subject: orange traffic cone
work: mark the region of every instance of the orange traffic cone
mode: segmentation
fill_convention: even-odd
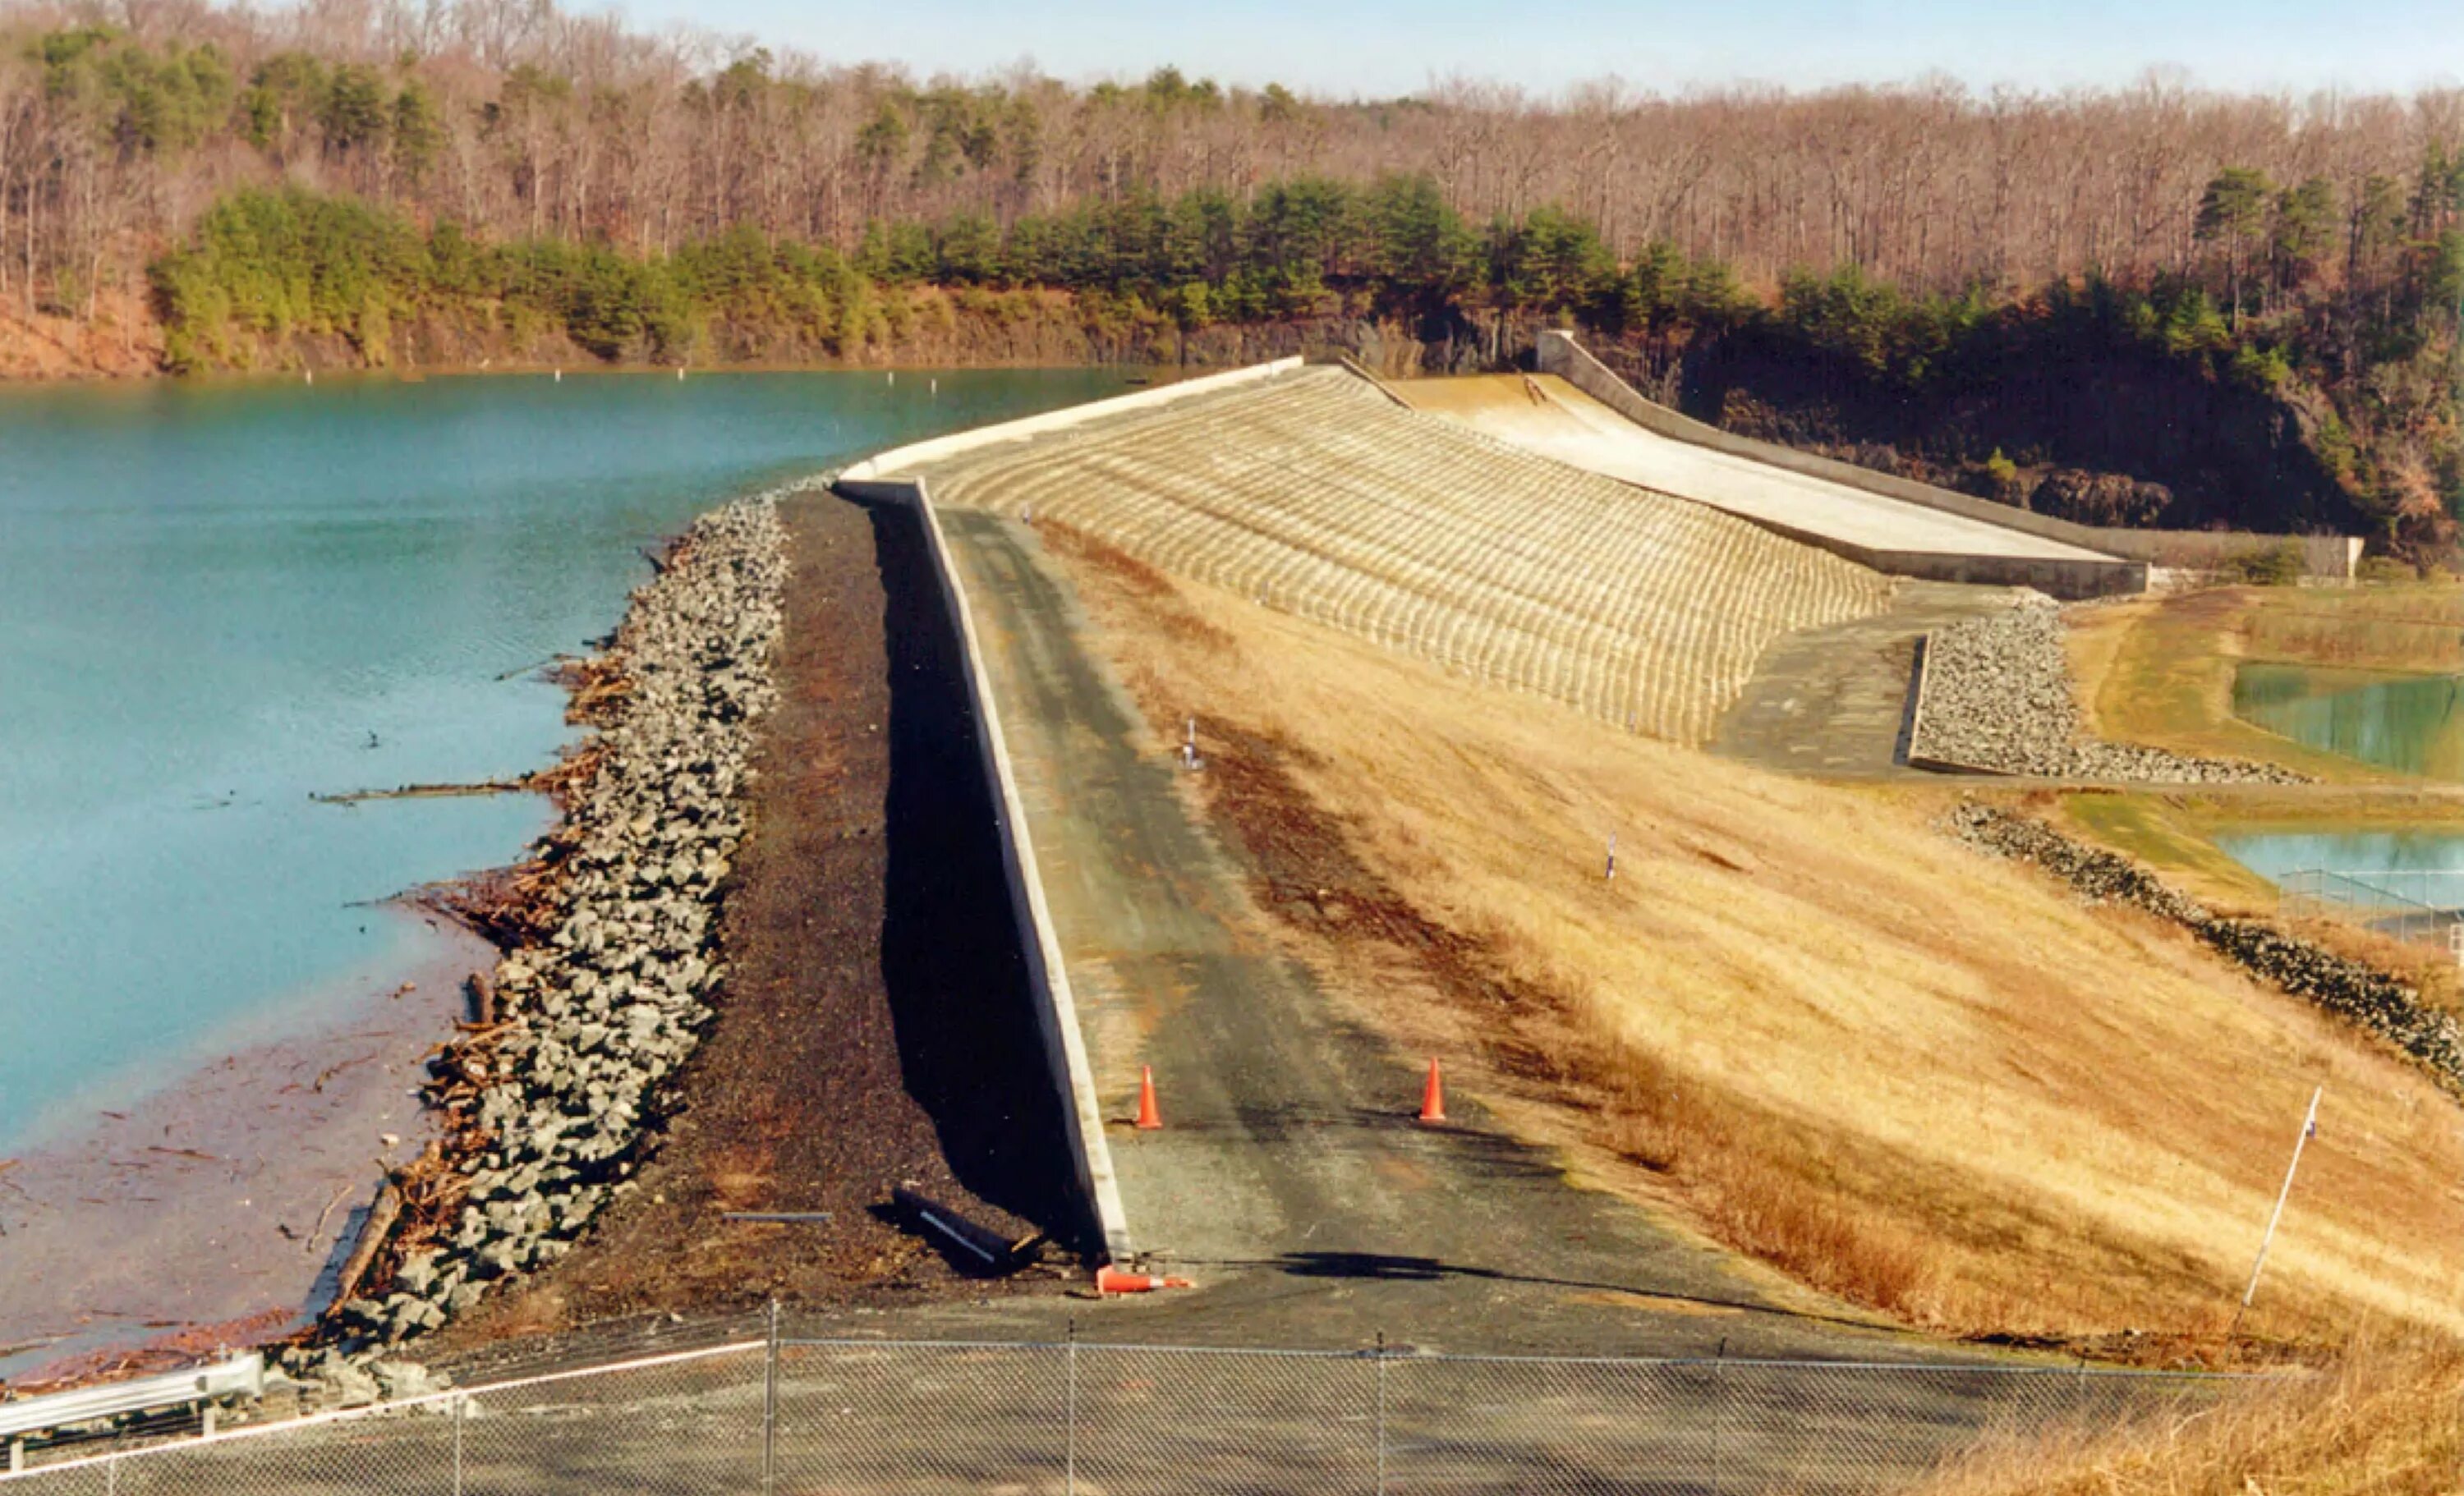
[[[1188,1288],[1196,1286],[1186,1278],[1133,1273],[1114,1267],[1108,1264],[1098,1266],[1095,1275],[1095,1287],[1099,1293],[1116,1294],[1142,1293],[1163,1288]]]
[[[1433,1056],[1430,1061],[1425,1084],[1423,1104],[1418,1120],[1423,1123],[1442,1123],[1446,1121],[1440,1061]]]
[[[1160,1130],[1163,1126],[1157,1104],[1155,1089],[1151,1067],[1143,1067],[1138,1108],[1135,1124],[1137,1130]]]

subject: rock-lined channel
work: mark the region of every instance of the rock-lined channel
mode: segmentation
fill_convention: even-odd
[[[660,574],[636,591],[611,649],[581,672],[599,733],[578,754],[563,823],[541,847],[548,879],[523,922],[530,933],[495,968],[492,1020],[434,1059],[430,1099],[445,1111],[447,1140],[427,1170],[405,1175],[403,1244],[363,1293],[329,1312],[319,1348],[285,1353],[285,1366],[347,1402],[423,1390],[426,1379],[397,1357],[400,1345],[472,1309],[493,1287],[561,1257],[634,1172],[647,1129],[662,1114],[665,1088],[695,1047],[725,973],[715,947],[718,895],[745,829],[741,801],[758,722],[776,700],[771,662],[781,626],[786,536],[772,495],[706,514],[673,547]]]
[[[2151,747],[2099,740],[2085,734],[2069,672],[2059,605],[2040,594],[2025,593],[2008,612],[1961,621],[1932,632],[1926,645],[1922,715],[1909,750],[1911,757],[2018,775],[2118,781],[2306,783],[2306,777],[2277,765],[2182,755]]]

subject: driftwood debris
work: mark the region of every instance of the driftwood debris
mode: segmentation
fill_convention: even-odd
[[[313,1251],[332,1212],[350,1193],[350,1186],[346,1184],[337,1190],[321,1209],[310,1230],[304,1238],[300,1238],[303,1251]]]
[[[379,1189],[350,1256],[345,1260],[338,1276],[333,1301],[338,1304],[351,1298],[388,1238],[402,1209],[402,1196],[395,1184],[389,1180]]]
[[[495,675],[493,680],[501,683],[524,675],[565,666],[573,662],[576,657],[561,651]]]
[[[312,792],[310,798],[321,803],[352,803],[375,800],[460,797],[530,792],[534,787],[531,775],[515,779],[488,781],[469,783],[411,783],[389,789],[370,789],[337,793]]]

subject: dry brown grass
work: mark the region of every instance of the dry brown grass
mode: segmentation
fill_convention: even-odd
[[[2393,672],[2443,672],[2464,669],[2464,588],[2442,583],[2351,589],[2222,588],[2073,609],[2068,651],[2088,727],[2099,736],[2187,752],[2274,760],[2332,782],[2390,782],[2403,777],[2354,759],[2305,747],[2234,716],[2232,694],[2236,668],[2245,659]]]
[[[1634,737],[1568,709],[1467,684],[1426,665],[1207,587],[1167,583],[1133,561],[1056,546],[1096,620],[1094,642],[1160,723],[1195,709],[1221,771],[1201,777],[1228,831],[1322,822],[1357,872],[1353,889],[1260,887],[1287,938],[1339,994],[1416,1047],[1478,1061],[1478,1083],[1521,1129],[1573,1144],[1598,1179],[1670,1206],[1704,1231],[1821,1288],[1941,1331],[2063,1341],[2148,1357],[2215,1353],[2311,1086],[2324,1082],[2329,1099],[2248,1335],[2258,1341],[2333,1346],[2357,1317],[2459,1330],[2461,1118],[2424,1078],[2296,1001],[2243,980],[2173,928],[2129,912],[2083,908],[2036,873],[1975,855],[1932,829],[1939,800],[1808,783]],[[1618,878],[1600,876],[1610,834],[1618,836]],[[1243,813],[1241,796],[1302,801]]]
[[[2245,653],[2254,658],[2343,667],[2409,671],[2453,671],[2464,668],[2464,593],[2452,584],[2410,584],[2345,590],[2304,589],[2244,594],[2250,609],[2241,626]]]
[[[2348,1355],[2333,1374],[2284,1381],[2147,1425],[2116,1433],[2079,1432],[1981,1451],[1921,1488],[1921,1496],[2424,1496],[2455,1491],[2464,1476],[2464,1352],[2448,1346],[2401,1350],[2365,1349]]]

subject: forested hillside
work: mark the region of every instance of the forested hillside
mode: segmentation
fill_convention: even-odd
[[[1223,359],[1330,342],[1396,362],[1485,363],[1513,357],[1543,322],[1580,322],[1639,382],[1708,418],[2095,521],[2356,527],[2417,547],[2447,542],[2464,478],[2456,437],[2457,321],[2464,313],[2464,93],[2299,99],[2211,94],[2158,77],[2126,91],[1976,97],[1947,83],[1794,94],[1752,88],[1652,98],[1605,84],[1549,100],[1464,83],[1390,101],[1330,101],[1162,71],[1137,83],[1076,87],[1036,76],[925,80],[690,34],[648,36],[537,0],[326,1],[264,12],[176,0],[145,7],[0,6],[0,300],[22,326],[78,329],[176,368],[550,357],[645,360],[873,357]]]

